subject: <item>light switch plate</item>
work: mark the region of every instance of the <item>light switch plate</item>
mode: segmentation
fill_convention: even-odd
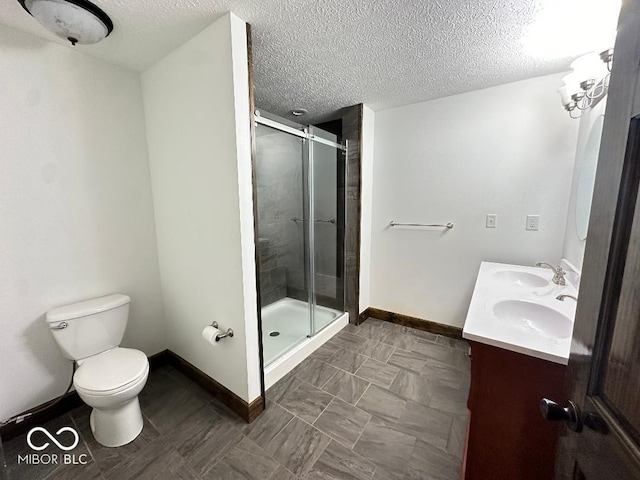
[[[539,229],[539,216],[537,215],[528,215],[526,221],[526,230],[534,231],[538,231]]]
[[[497,226],[497,214],[487,214],[486,217],[486,228],[496,228]]]

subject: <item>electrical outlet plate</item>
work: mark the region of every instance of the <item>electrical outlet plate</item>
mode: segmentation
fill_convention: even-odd
[[[497,226],[497,214],[487,214],[486,217],[486,228],[496,228]]]
[[[526,219],[526,230],[533,231],[538,231],[539,229],[539,216],[537,215],[528,215]]]

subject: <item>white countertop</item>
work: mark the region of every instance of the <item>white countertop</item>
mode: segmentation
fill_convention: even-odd
[[[486,262],[482,262],[479,271],[463,330],[463,338],[527,355],[560,364],[568,364],[570,350],[573,322],[575,316],[576,302],[569,298],[562,301],[555,299],[561,293],[577,295],[576,289],[573,285],[560,286],[550,282],[553,275],[552,269]],[[560,329],[559,335],[554,335],[536,328],[527,319],[517,322],[510,322],[497,317],[493,308],[498,302],[510,300],[525,303],[529,305],[533,304],[547,307],[568,318],[571,323]],[[542,286],[526,286],[499,276],[504,272],[525,272],[546,279],[548,283]],[[541,307],[542,312],[549,311]]]

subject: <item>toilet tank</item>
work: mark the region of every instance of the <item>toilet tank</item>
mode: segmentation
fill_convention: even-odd
[[[67,359],[77,360],[92,356],[120,345],[124,334],[128,318],[130,298],[126,295],[115,294],[52,309],[46,315],[46,321],[55,339]]]

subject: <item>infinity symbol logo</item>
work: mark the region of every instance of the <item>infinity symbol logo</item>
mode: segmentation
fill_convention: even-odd
[[[79,442],[79,437],[77,433],[73,428],[69,427],[63,427],[59,429],[55,434],[59,436],[62,432],[71,432],[74,437],[74,443],[70,446],[65,446],[60,443],[44,428],[39,426],[31,429],[27,436],[27,443],[33,450],[40,451],[46,449],[50,444],[49,442],[45,442],[43,445],[39,446],[34,445],[31,440],[32,435],[36,432],[39,431],[45,434],[56,446],[62,450],[67,451],[73,450],[77,446]]]

